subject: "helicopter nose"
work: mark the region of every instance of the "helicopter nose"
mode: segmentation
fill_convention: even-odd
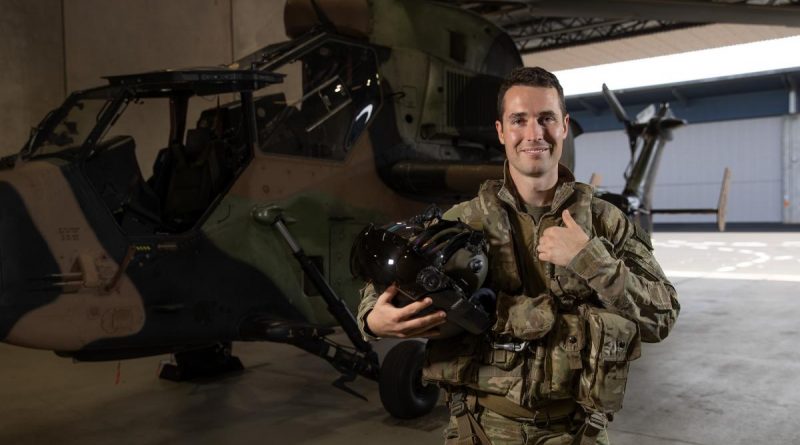
[[[25,187],[26,182],[0,171],[0,341],[8,341],[8,335],[19,320],[31,311],[46,305],[55,300],[61,292],[59,288],[49,285],[47,278],[59,273],[59,266],[51,248],[40,229],[43,216],[34,209],[42,207],[41,203],[34,202],[40,195],[28,191]],[[17,338],[13,341],[23,341]]]

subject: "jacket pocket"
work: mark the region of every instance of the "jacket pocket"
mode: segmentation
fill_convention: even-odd
[[[606,413],[612,413],[621,409],[628,375],[629,363],[640,356],[640,341],[637,323],[600,308],[591,307],[586,310],[586,318],[589,336],[589,353],[586,358],[580,380],[578,402],[590,410]]]
[[[431,382],[455,385],[465,385],[477,382],[477,372],[479,365],[479,353],[478,348],[480,340],[478,336],[465,333],[454,337],[438,340],[433,339],[428,341],[426,345],[426,358],[422,373],[423,379]]]
[[[551,341],[550,352],[546,363],[545,382],[542,388],[542,395],[552,400],[573,397],[583,364],[581,359],[581,355],[586,344],[586,338],[584,321],[577,315],[569,314],[559,314]]]

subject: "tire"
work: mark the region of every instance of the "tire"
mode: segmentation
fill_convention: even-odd
[[[439,389],[436,385],[423,383],[422,376],[422,369],[425,357],[425,346],[422,342],[410,340],[399,343],[390,350],[384,358],[379,377],[379,394],[384,408],[393,416],[400,419],[412,419],[430,413],[439,399]]]

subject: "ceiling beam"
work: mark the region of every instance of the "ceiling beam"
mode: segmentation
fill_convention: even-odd
[[[529,0],[515,2],[527,8],[514,10],[513,15],[528,14],[537,17],[597,17],[640,20],[648,19],[695,23],[730,23],[776,25],[795,27],[800,27],[800,7],[797,3],[773,5],[762,5],[743,3],[731,3],[685,0],[607,0],[603,1],[589,0]]]

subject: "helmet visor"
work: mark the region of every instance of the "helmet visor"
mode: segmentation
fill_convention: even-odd
[[[411,226],[395,230],[376,228],[371,224],[356,238],[351,253],[351,273],[356,277],[382,285],[388,286],[394,283],[401,284],[412,283],[416,281],[417,272],[426,266],[426,259],[408,246],[407,239],[397,233],[400,230],[404,231],[413,230]]]

